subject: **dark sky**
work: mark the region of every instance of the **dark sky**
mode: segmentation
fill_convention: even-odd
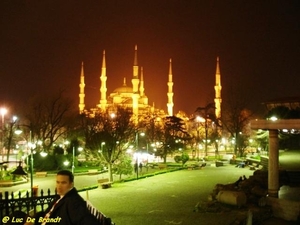
[[[237,86],[251,96],[250,107],[256,111],[261,102],[281,97],[300,96],[300,64],[300,5],[298,0],[265,1],[245,0],[228,1],[224,0],[138,0],[105,0],[62,0],[45,0],[41,1],[21,0],[1,0],[0,11],[1,20],[0,47],[0,105],[15,105],[26,102],[31,96],[45,92],[56,92],[61,88],[66,89],[68,95],[78,104],[79,81],[81,62],[85,64],[86,101],[89,107],[98,104],[99,96],[102,50],[106,50],[108,94],[123,84],[123,77],[127,77],[127,83],[131,85],[134,45],[138,44],[138,57],[139,65],[144,67],[145,91],[149,98],[149,103],[166,110],[167,96],[167,86],[169,58],[173,59],[174,101],[174,113],[182,110],[190,114],[198,107],[213,101],[216,64],[216,56],[220,57],[223,103],[232,87]]]

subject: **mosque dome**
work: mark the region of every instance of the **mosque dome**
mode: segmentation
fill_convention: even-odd
[[[133,89],[132,87],[128,87],[126,84],[126,78],[124,78],[123,86],[117,88],[112,92],[117,93],[133,93]]]
[[[116,93],[133,93],[133,91],[132,87],[124,86],[116,88],[113,92]]]

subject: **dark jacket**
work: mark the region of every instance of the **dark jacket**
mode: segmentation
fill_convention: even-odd
[[[87,208],[86,203],[82,197],[80,196],[75,188],[71,189],[56,205],[50,215],[49,220],[54,220],[46,223],[46,225],[99,225],[101,224],[90,212]],[[49,212],[57,199],[56,199],[44,213],[39,215],[36,219],[35,224],[41,224],[43,219],[47,212]]]

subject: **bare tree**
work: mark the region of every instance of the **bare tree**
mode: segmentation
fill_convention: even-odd
[[[143,139],[139,141],[140,146],[142,141],[144,141],[144,146],[146,143],[147,147],[148,153],[155,153],[155,150],[157,146],[157,143],[160,143],[162,139],[164,131],[163,130],[164,124],[163,120],[159,115],[153,114],[147,114],[149,115],[144,115],[139,121],[137,129],[145,133],[145,135]]]
[[[6,134],[5,143],[6,144],[4,144],[7,150],[7,154],[6,156],[8,162],[9,160],[9,158],[12,145],[13,147],[16,143],[16,138],[14,134],[14,133],[16,129],[16,122],[17,121],[13,120],[12,121],[6,124],[4,134]]]
[[[61,138],[65,136],[71,123],[71,119],[73,111],[72,110],[72,101],[68,99],[63,96],[64,92],[59,90],[58,94],[50,96],[38,96],[34,98],[29,102],[25,117],[26,119],[25,124],[22,126],[27,126],[31,133],[31,137],[32,141],[37,140],[41,141],[42,145],[42,149],[39,151],[43,151],[49,153],[54,143]]]
[[[196,114],[201,116],[204,120],[204,124],[205,140],[205,156],[209,155],[208,154],[208,140],[209,134],[215,141],[219,136],[216,129],[219,125],[220,127],[219,122],[215,114],[215,105],[214,103],[210,103],[203,107],[198,107],[195,112]],[[216,152],[218,152],[218,145],[216,145]],[[208,129],[212,127],[214,128],[212,129]],[[210,123],[210,127],[209,125]]]
[[[92,155],[93,158],[99,161],[107,163],[108,168],[110,181],[113,181],[112,170],[112,166],[120,156],[128,148],[130,143],[133,139],[135,135],[135,125],[132,120],[132,113],[129,109],[118,107],[114,110],[109,109],[105,111],[99,111],[95,113],[92,117],[88,115],[82,115],[82,127],[85,131],[86,150],[87,148]]]
[[[233,138],[235,138],[234,151],[235,154],[239,153],[241,157],[247,144],[250,133],[249,126],[248,126],[253,114],[247,107],[250,101],[248,100],[247,95],[242,94],[244,93],[233,89],[229,94],[228,99],[223,100],[222,115],[222,125],[230,135]]]

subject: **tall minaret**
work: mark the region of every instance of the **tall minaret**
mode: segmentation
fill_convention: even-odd
[[[80,114],[83,113],[83,112],[85,108],[84,97],[85,99],[84,87],[85,89],[84,76],[84,64],[82,61],[81,69],[80,82],[79,86],[80,90],[79,97],[79,112]]]
[[[148,105],[148,99],[146,95],[145,95],[144,80],[143,71],[143,67],[141,67],[141,76],[140,87],[139,91],[140,89],[140,94],[139,99],[140,97],[140,102],[144,103],[142,104],[144,105]]]
[[[173,105],[174,107],[173,99],[173,95],[174,95],[173,91],[172,72],[172,59],[170,59],[169,64],[169,76],[167,86],[168,84],[168,94],[167,92],[168,100],[167,106],[168,110],[168,116],[173,116]]]
[[[137,45],[135,45],[134,65],[133,66],[133,76],[132,80],[133,90],[132,99],[133,101],[132,105],[133,109],[133,113],[138,119],[138,108],[139,90],[139,84],[138,69],[139,71],[137,56]]]
[[[144,90],[145,92],[144,86],[143,71],[143,67],[141,67],[141,76],[140,87],[139,91],[140,89],[140,95],[141,97],[144,96]]]
[[[107,82],[106,69],[106,64],[105,53],[105,49],[103,52],[103,57],[101,73],[100,81],[101,81],[100,93],[101,95],[100,104],[97,106],[103,110],[105,110],[107,105],[106,92],[107,94],[106,80]]]
[[[221,95],[221,88],[222,90],[221,83],[221,77],[219,63],[219,57],[217,57],[216,73],[215,77],[216,81],[215,86],[215,100],[214,98],[215,106],[215,112],[216,118],[220,118],[221,116],[221,104],[222,100]]]

